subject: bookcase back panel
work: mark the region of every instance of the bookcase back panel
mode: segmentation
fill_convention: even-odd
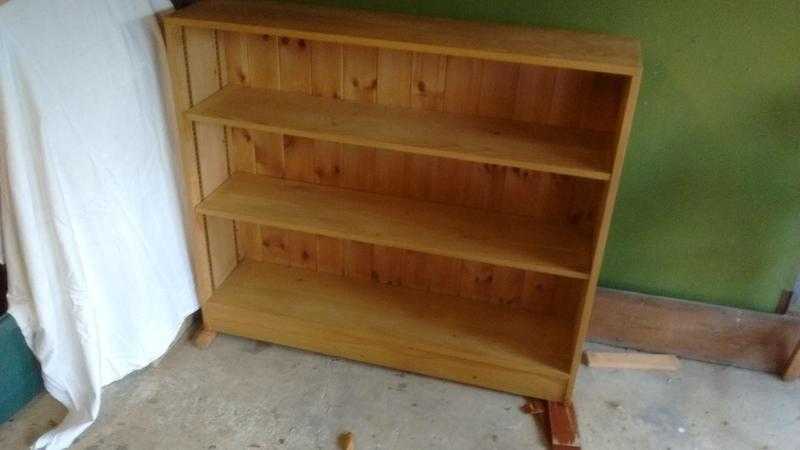
[[[261,260],[273,263],[303,268],[375,282],[496,303],[539,314],[554,315],[568,319],[573,318],[585,286],[585,281],[528,271],[399,249],[262,226],[260,230],[263,241]]]
[[[512,118],[556,125],[611,130],[616,128],[621,80],[618,76],[594,73],[363,47],[359,47],[260,35],[220,32],[219,37],[229,82],[251,86],[301,92],[319,96],[405,107]],[[510,212],[577,225],[589,233],[593,230],[602,182],[556,174],[340,144],[288,136],[282,138],[262,132],[234,130],[235,144],[252,148],[257,172],[302,181]],[[586,90],[597,93],[591,97],[584,94]]]
[[[186,48],[186,67],[188,83],[187,87],[190,103],[195,104],[219,90],[226,82],[220,69],[220,57],[217,33],[211,30],[185,28],[183,37]],[[195,155],[197,162],[196,172],[197,192],[194,202],[198,203],[227,179],[230,172],[228,155],[229,151],[225,128],[217,125],[194,123],[192,127]],[[209,275],[212,287],[218,287],[235,267],[239,258],[236,246],[235,229],[233,221],[212,217],[204,217],[202,225],[208,247]]]
[[[606,131],[617,131],[622,99],[627,76],[609,74],[405,51],[345,45],[276,36],[206,31],[218,34],[218,42],[225,57],[231,81],[247,85],[307,93],[320,96],[489,117],[498,117],[567,127]]]

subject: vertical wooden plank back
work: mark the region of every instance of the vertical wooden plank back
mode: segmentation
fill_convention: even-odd
[[[342,53],[342,97],[346,100],[368,103],[375,103],[377,99],[378,71],[378,50],[374,48],[351,46],[343,46]],[[341,154],[342,170],[340,182],[341,187],[359,190],[373,191],[375,183],[375,149],[347,145],[343,145]],[[373,269],[373,262],[374,254],[372,245],[347,240],[345,247],[345,274],[358,278],[377,279],[378,275]]]
[[[569,384],[567,390],[568,400],[572,394],[580,361],[580,356],[588,327],[594,300],[609,229],[623,164],[639,92],[641,80],[641,72],[634,76],[629,78],[625,84],[622,106],[619,110],[617,121],[617,138],[615,149],[612,176],[608,183],[607,188],[603,196],[600,218],[597,222],[595,232],[595,249],[590,277],[583,292],[582,300],[577,309],[577,315],[573,344],[573,353]]]
[[[311,94],[311,46],[306,40],[281,37],[278,40],[278,53],[279,85],[281,90]],[[314,169],[314,141],[310,139],[285,135],[283,139],[283,147],[285,167],[285,177],[296,181],[315,182],[317,178]],[[290,265],[297,267],[317,270],[317,240],[315,235],[293,231],[286,231],[286,242]]]
[[[224,64],[222,71],[223,84],[244,85],[250,85],[249,73],[247,40],[249,36],[231,32],[225,32],[220,34],[218,41],[220,49],[220,59]],[[257,173],[254,143],[251,135],[248,130],[227,127],[226,132],[231,172],[242,172]],[[259,225],[238,221],[235,225],[239,259],[249,258],[255,260],[262,260],[261,234]]]
[[[382,49],[378,49],[376,99],[377,103],[392,106],[409,107],[411,102],[410,93],[412,56],[410,52]],[[404,163],[406,155],[399,152],[380,149],[374,149],[375,179],[373,191],[391,195],[402,195],[407,177]],[[389,247],[373,245],[373,271],[378,281],[392,285],[408,284],[405,279],[409,275],[417,275],[404,273],[403,250]]]
[[[311,42],[311,94],[317,96],[336,99],[342,98],[342,54],[343,50],[341,45],[319,42]],[[332,186],[338,186],[341,182],[341,157],[342,153],[341,144],[322,141],[314,141],[312,151],[313,159],[312,163],[315,176],[315,183]],[[319,271],[340,275],[344,275],[344,254],[345,250],[344,241],[339,239],[322,236],[317,236],[317,265]]]
[[[186,28],[185,33],[186,50],[188,59],[188,74],[190,82],[190,97],[193,104],[198,102],[219,90],[222,84],[216,31]],[[224,128],[217,125],[194,123],[195,143],[199,164],[201,193],[204,198],[226,180],[229,174],[228,151]],[[208,216],[205,220],[213,285],[218,287],[235,267],[238,259],[234,226],[232,221]]]
[[[172,85],[173,101],[177,116],[177,123],[180,141],[180,158],[184,181],[185,213],[189,219],[187,226],[187,237],[189,241],[192,264],[198,297],[201,304],[209,298],[212,292],[211,267],[209,256],[204,217],[195,212],[194,208],[202,199],[199,169],[196,149],[194,143],[194,132],[192,124],[180,113],[191,106],[191,97],[184,27],[165,25],[165,34],[166,46]]]

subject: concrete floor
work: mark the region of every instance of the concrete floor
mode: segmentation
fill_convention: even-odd
[[[100,418],[73,447],[86,450],[189,449],[337,449],[336,437],[345,430],[354,431],[357,449],[477,449],[547,449],[543,434],[519,408],[523,401],[519,397],[228,336],[220,336],[208,350],[200,351],[184,340],[155,367],[148,368],[106,388]],[[584,449],[725,449],[800,449],[800,383],[789,384],[767,374],[684,360],[681,372],[669,373],[582,369],[575,397]],[[42,395],[10,421],[0,426],[0,449],[22,449],[64,416],[64,409],[48,395]]]

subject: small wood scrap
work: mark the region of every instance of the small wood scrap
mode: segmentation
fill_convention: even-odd
[[[571,402],[557,402],[549,401],[547,404],[547,411],[552,447],[553,450],[575,450],[581,448],[578,428],[578,424],[574,408]]]
[[[217,337],[217,332],[210,329],[204,326],[202,326],[196,333],[193,338],[193,342],[196,347],[200,349],[204,349],[208,347],[213,341]]]
[[[339,437],[339,443],[341,450],[355,450],[354,441],[354,435],[350,432],[344,432]]]
[[[531,415],[535,423],[543,429],[547,438],[548,436],[553,450],[580,450],[580,440],[578,430],[578,425],[574,408],[571,402],[558,402],[541,400],[533,398],[525,397],[525,403],[520,408],[523,413]]]
[[[610,352],[598,352],[584,351],[584,363],[588,366],[594,368],[604,368],[623,369],[676,371],[680,369],[680,362],[675,355],[660,354]]]
[[[797,314],[796,307],[792,308],[798,301],[792,290],[783,290],[779,298],[778,302],[776,306],[775,313],[778,314],[783,315],[792,313]]]
[[[546,409],[546,405],[545,401],[533,398],[526,397],[526,402],[521,408],[522,412],[532,415],[536,415],[545,413]]]
[[[793,381],[800,378],[800,342],[798,342],[786,368],[783,374],[783,381]]]

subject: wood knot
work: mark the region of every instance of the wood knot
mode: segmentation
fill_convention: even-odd
[[[291,41],[290,38],[286,37],[282,37],[280,42],[284,45],[288,45]]]
[[[426,90],[426,85],[424,81],[420,81],[417,83],[417,87],[419,91],[424,93]]]
[[[306,43],[304,39],[298,39],[297,44],[300,49],[305,49],[306,47]]]

